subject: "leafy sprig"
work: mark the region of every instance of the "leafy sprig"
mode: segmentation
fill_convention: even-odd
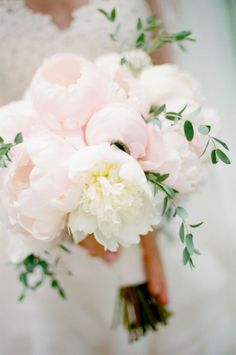
[[[213,148],[211,152],[211,160],[214,165],[221,161],[226,164],[231,164],[231,162],[229,158],[226,153],[222,150],[222,148],[227,151],[229,151],[229,148],[227,144],[218,138],[215,137],[210,135],[211,130],[211,126],[209,125],[201,125],[198,127],[198,131],[200,134],[208,136],[208,140],[204,149],[201,155],[202,157],[206,152],[207,150],[210,145],[214,147]]]
[[[31,254],[16,265],[18,273],[18,278],[23,287],[23,289],[18,299],[20,302],[24,300],[26,296],[28,290],[35,291],[40,287],[47,281],[49,281],[52,288],[56,290],[58,294],[62,299],[66,299],[66,294],[57,277],[58,267],[60,260],[59,256],[55,259],[53,263],[49,262],[45,257],[38,256],[34,254]],[[70,252],[68,248],[63,245],[60,245],[61,249],[66,252]],[[68,274],[70,272],[67,270]]]
[[[111,22],[115,22],[116,18],[116,10],[117,9],[113,8],[110,13],[106,11],[103,9],[99,8],[98,11],[105,16],[106,19]]]
[[[184,245],[183,254],[183,265],[189,264],[191,268],[194,267],[193,259],[192,258],[194,254],[198,255],[201,253],[195,248],[194,244],[193,235],[191,231],[192,228],[196,228],[201,226],[204,223],[202,222],[195,224],[190,224],[188,221],[188,213],[185,208],[181,206],[177,206],[175,202],[175,198],[178,193],[178,191],[168,186],[164,182],[169,176],[169,174],[164,174],[162,175],[158,173],[146,172],[146,177],[148,181],[152,182],[157,190],[161,190],[165,195],[163,203],[163,209],[162,214],[165,215],[169,210],[170,207],[174,212],[172,215],[172,218],[178,216],[181,221],[179,232],[179,236],[181,241]]]
[[[150,16],[149,16],[144,20],[138,19],[136,24],[136,28],[138,33],[135,43],[135,48],[142,48],[150,54],[161,48],[164,44],[177,43],[182,50],[186,50],[182,42],[189,41],[195,41],[190,31],[183,31],[175,33],[169,33],[165,31],[161,23],[157,18],[155,14]],[[152,36],[149,36],[151,32]]]
[[[0,139],[0,168],[6,168],[8,162],[11,162],[10,153],[11,149],[15,146],[23,142],[23,138],[22,133],[18,133],[15,137],[13,143],[5,143],[3,138],[1,136]]]
[[[106,10],[99,8],[98,10],[109,22],[114,23],[116,22],[117,17],[117,13],[115,8],[112,9],[111,12],[107,12]],[[114,41],[118,41],[118,36],[120,28],[120,23],[117,23],[113,32],[109,34],[110,38]]]
[[[211,129],[211,125],[205,125],[201,124],[197,127],[191,122],[190,118],[199,113],[199,109],[196,110],[189,115],[188,119],[184,119],[183,115],[188,105],[185,105],[180,111],[176,112],[168,112],[164,103],[163,105],[159,106],[155,106],[151,108],[151,113],[147,121],[149,123],[157,124],[161,129],[162,123],[160,119],[160,114],[164,114],[164,118],[168,120],[173,122],[173,124],[178,124],[180,120],[184,120],[183,128],[184,130],[184,134],[189,143],[192,141],[195,135],[195,130],[198,130],[199,133],[203,135],[208,136],[208,140],[202,153],[200,156],[201,157],[205,154],[209,146],[213,146],[211,153],[211,160],[213,164],[217,164],[220,160],[221,161],[226,164],[231,164],[231,162],[227,155],[222,149],[229,151],[228,145],[220,139],[210,135]]]
[[[190,31],[182,31],[175,33],[169,33],[165,31],[161,23],[157,18],[155,14],[149,16],[144,20],[138,17],[136,25],[137,36],[134,43],[134,48],[141,48],[150,54],[154,52],[166,44],[177,43],[182,50],[185,50],[184,42],[189,41],[195,41]],[[117,12],[114,7],[110,12],[100,8],[98,10],[108,21],[112,23],[116,23],[117,19]],[[113,32],[109,34],[110,38],[114,41],[118,41],[118,35],[120,28],[120,23],[118,23],[115,28]]]
[[[156,124],[161,128],[161,125],[160,114],[163,114],[165,119],[166,119],[173,122],[173,124],[177,124],[183,117],[183,114],[187,107],[187,105],[186,105],[178,112],[167,111],[166,106],[164,103],[163,105],[159,106],[155,106],[151,107],[151,110],[150,115],[147,121],[147,123],[151,123]]]

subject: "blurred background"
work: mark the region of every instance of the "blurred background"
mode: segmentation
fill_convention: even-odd
[[[221,137],[229,143],[232,166],[220,165],[216,167],[210,167],[207,181],[200,194],[196,196],[191,202],[190,208],[194,216],[199,216],[201,221],[205,218],[206,222],[202,228],[199,238],[200,243],[206,244],[218,254],[223,265],[228,274],[227,288],[225,290],[225,294],[229,307],[230,312],[236,316],[236,226],[235,219],[236,177],[235,159],[236,155],[236,0],[200,0],[196,1],[182,0],[162,1],[163,13],[168,25],[172,31],[182,29],[191,30],[196,41],[188,45],[186,53],[181,52],[177,47],[173,52],[174,61],[179,63],[181,67],[189,71],[200,81],[207,104],[217,109],[222,121],[222,130]],[[232,323],[233,331],[236,332],[236,324]],[[231,353],[236,354],[236,344]]]
[[[167,272],[170,276],[176,273],[176,280],[170,282],[170,287],[173,292],[174,305],[178,311],[170,327],[127,349],[126,336],[121,332],[116,336],[105,328],[109,326],[112,312],[116,285],[111,275],[99,261],[92,261],[104,279],[94,280],[93,275],[85,276],[83,269],[78,270],[77,276],[80,281],[80,293],[78,297],[78,284],[73,278],[64,280],[65,287],[68,291],[68,302],[64,303],[56,298],[50,291],[41,290],[38,294],[30,295],[24,304],[20,305],[15,301],[20,287],[15,281],[15,271],[9,266],[0,262],[0,288],[0,355],[22,354],[45,355],[63,354],[73,355],[110,354],[122,355],[136,354],[161,355],[236,355],[235,335],[236,329],[236,213],[235,205],[236,193],[236,168],[235,164],[236,150],[236,0],[160,0],[161,16],[166,26],[170,31],[191,30],[196,41],[188,44],[186,53],[174,47],[172,61],[178,63],[182,69],[187,70],[200,81],[207,105],[216,108],[222,120],[222,138],[230,147],[231,166],[220,164],[215,167],[209,167],[206,184],[201,188],[201,193],[196,194],[187,208],[197,221],[206,221],[197,234],[197,244],[202,253],[197,263],[197,269],[193,271],[184,269],[174,247],[164,258]],[[206,344],[202,338],[206,325],[209,335],[206,341],[218,341],[219,345],[217,354],[212,349],[211,344]],[[0,0],[0,39],[2,34],[1,3],[7,4],[8,0]],[[216,313],[213,318],[208,312],[211,301],[217,305],[211,308]],[[91,353],[81,340],[84,336],[91,345]],[[107,279],[112,286],[105,298],[103,290],[107,291]],[[218,334],[214,328],[215,319],[221,326]],[[204,345],[200,353],[197,345],[201,339]],[[100,339],[96,332],[96,328],[104,333]],[[97,298],[89,303],[95,289]],[[168,262],[169,258],[176,259],[171,267]],[[93,312],[93,318],[88,319],[87,312]],[[200,308],[202,322],[197,322]],[[10,1],[16,6],[21,0]],[[203,293],[198,298],[198,293],[202,287]],[[97,304],[99,299],[103,299],[103,304]],[[181,290],[176,297],[174,290]],[[204,278],[204,267],[208,274]],[[85,256],[81,255],[82,263]],[[119,10],[119,0],[116,6]],[[210,254],[215,256],[210,260]]]

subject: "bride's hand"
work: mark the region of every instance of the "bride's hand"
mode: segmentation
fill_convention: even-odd
[[[88,235],[82,242],[78,243],[87,250],[91,256],[98,257],[99,257],[108,263],[110,263],[116,260],[119,252],[115,252],[105,251],[103,246],[97,242],[92,233],[91,235]]]
[[[141,242],[143,249],[144,260],[145,268],[147,276],[149,291],[152,295],[159,302],[163,305],[167,305],[169,302],[168,292],[165,274],[164,269],[154,233],[149,233],[148,235],[141,238]]]

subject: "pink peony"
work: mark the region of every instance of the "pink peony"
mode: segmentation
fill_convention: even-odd
[[[4,139],[6,143],[13,142],[14,139],[17,133],[22,133],[24,138],[28,136],[33,125],[37,122],[35,110],[33,108],[31,103],[27,101],[16,101],[1,107],[0,110],[0,136]]]
[[[199,183],[202,176],[199,159],[196,154],[192,152],[189,144],[184,136],[170,127],[162,130],[157,125],[148,124],[148,143],[145,157],[140,162],[144,170],[144,171],[155,172],[163,174],[170,174],[168,178],[165,182],[169,186],[174,188],[181,193],[188,193],[194,191]]]
[[[115,53],[111,53],[102,56],[97,59],[95,63],[109,79],[111,83],[110,98],[110,102],[125,102],[129,103],[132,107],[138,111],[139,111],[145,118],[149,112],[149,103],[146,98],[145,93],[142,89],[138,81],[131,72],[125,64],[123,65],[121,64],[122,54]]]
[[[107,101],[108,91],[108,84],[104,76],[94,64],[83,58],[72,54],[62,54],[54,56],[48,60],[39,68],[34,77],[30,89],[33,105],[39,113],[41,119],[50,129],[57,130],[75,130],[83,126],[94,112],[96,110]]]
[[[43,241],[48,242],[60,237],[60,235],[65,226],[67,213],[74,208],[77,200],[76,191],[72,190],[67,174],[67,160],[74,154],[75,150],[68,142],[53,134],[39,127],[35,127],[29,137],[23,143],[16,146],[12,152],[12,160],[7,169],[0,170],[0,176],[2,181],[0,194],[2,203],[0,207],[0,215],[3,223],[12,234],[16,233]]]
[[[104,107],[92,116],[88,123],[85,131],[85,135],[88,145],[94,145],[106,142],[117,141],[124,142],[130,150],[131,154],[135,159],[144,156],[147,143],[147,130],[146,125],[140,114],[126,104],[118,103],[114,103]]]

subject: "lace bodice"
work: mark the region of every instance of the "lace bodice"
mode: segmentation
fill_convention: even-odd
[[[0,105],[12,100],[20,98],[27,87],[36,69],[40,64],[44,58],[49,56],[57,52],[71,52],[78,53],[88,58],[93,59],[99,55],[110,51],[117,50],[117,44],[110,39],[109,34],[113,32],[116,25],[108,21],[97,9],[100,8],[110,11],[114,6],[117,11],[117,23],[121,24],[119,32],[119,43],[122,42],[126,50],[134,41],[136,37],[136,29],[135,25],[138,17],[146,17],[148,13],[148,7],[144,0],[89,0],[88,4],[81,7],[73,12],[73,19],[69,27],[64,30],[60,30],[53,22],[51,16],[34,12],[25,5],[24,0],[0,0]]]

